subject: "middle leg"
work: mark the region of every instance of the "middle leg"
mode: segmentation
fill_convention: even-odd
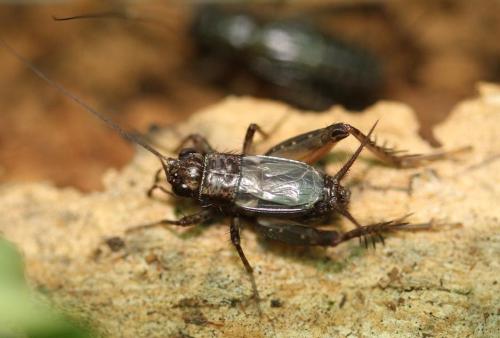
[[[256,132],[260,133],[263,138],[267,138],[270,136],[265,132],[264,132],[260,126],[254,123],[251,123],[247,129],[244,141],[242,153],[246,155],[250,153],[252,149],[253,143],[253,139]]]
[[[233,217],[231,221],[230,227],[230,231],[231,241],[234,246],[235,247],[244,266],[248,274],[253,275],[253,269],[249,263],[241,247],[240,240],[240,221],[238,217]]]
[[[260,298],[253,273],[253,269],[249,263],[241,247],[240,240],[240,219],[236,216],[231,219],[230,230],[231,241],[234,246],[235,247],[249,277],[252,285],[253,296],[258,302]],[[260,307],[258,307],[259,311],[260,313]]]
[[[190,134],[184,138],[175,149],[174,151],[175,153],[179,153],[186,145],[186,144],[191,143],[194,149],[198,152],[204,154],[212,153],[215,151],[214,150],[206,138],[199,134]]]

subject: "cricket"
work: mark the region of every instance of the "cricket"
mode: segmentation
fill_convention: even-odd
[[[138,136],[128,132],[105,115],[92,107],[48,76],[4,41],[0,39],[0,45],[40,78],[129,141],[136,144],[158,158],[161,166],[156,175],[152,186],[147,193],[151,196],[154,191],[159,189],[166,193],[195,200],[199,206],[199,212],[176,220],[166,219],[150,224],[129,228],[128,233],[158,226],[191,226],[206,222],[221,214],[229,219],[230,238],[256,291],[252,266],[246,257],[241,244],[240,235],[242,221],[249,222],[265,238],[291,245],[333,247],[352,239],[363,240],[366,246],[370,239],[375,247],[377,240],[384,244],[383,232],[403,230],[409,223],[406,217],[364,225],[349,211],[350,191],[343,184],[343,180],[365,147],[387,165],[400,168],[416,167],[431,161],[445,158],[457,151],[443,152],[426,155],[404,153],[378,144],[372,137],[377,121],[366,134],[347,123],[334,123],[327,127],[292,137],[272,147],[262,155],[251,154],[254,136],[257,132],[266,137],[267,133],[258,124],[252,124],[248,127],[240,153],[221,153],[214,149],[202,135],[192,134],[181,140],[177,158],[168,157]],[[358,148],[334,175],[330,175],[312,166],[326,156],[336,144],[351,135],[360,142]],[[335,213],[352,222],[354,227],[351,231],[321,230],[316,227],[326,224]],[[161,184],[163,175],[171,187],[172,192],[165,189]]]

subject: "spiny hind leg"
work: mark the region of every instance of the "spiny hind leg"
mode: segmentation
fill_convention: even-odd
[[[457,154],[471,150],[471,147],[464,147],[448,151],[443,151],[425,155],[426,154],[409,154],[405,151],[389,148],[384,145],[380,145],[376,143],[376,140],[371,139],[366,135],[356,128],[350,125],[346,124],[346,128],[349,129],[349,133],[355,137],[361,143],[367,141],[366,148],[369,150],[382,161],[392,166],[400,168],[407,168],[418,167],[433,161],[445,159]]]
[[[401,154],[405,151],[400,151],[377,144],[376,141],[371,139],[365,134],[358,129],[349,124],[343,123],[336,123],[327,127],[309,132],[293,137],[282,142],[268,150],[264,155],[287,158],[302,161],[311,164],[315,163],[328,154],[333,147],[340,141],[350,135],[354,136],[359,142],[365,143],[365,147],[382,161],[392,166],[401,168],[416,167],[428,162],[443,159],[455,154],[470,149],[468,148],[463,148],[448,152],[442,152],[428,155],[414,154]]]
[[[316,162],[326,155],[337,142],[349,136],[349,132],[345,127],[343,123],[337,123],[325,128],[315,130],[298,135],[288,139],[274,146],[267,151],[264,155],[286,158],[304,162],[311,164]]]
[[[368,239],[371,238],[374,247],[377,240],[384,244],[384,240],[381,234],[383,232],[400,230],[409,224],[402,219],[378,223],[364,226],[360,226],[350,231],[344,233],[332,230],[321,230],[306,225],[294,223],[289,224],[281,223],[263,223],[259,221],[257,224],[257,231],[262,234],[266,238],[286,243],[291,245],[314,246],[336,246],[341,243],[356,238],[363,238],[366,247],[368,244]]]

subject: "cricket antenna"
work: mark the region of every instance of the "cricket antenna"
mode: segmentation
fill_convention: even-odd
[[[120,11],[117,10],[113,11],[108,11],[89,13],[71,16],[61,17],[52,15],[52,19],[55,21],[67,21],[71,20],[92,19],[112,18],[117,19],[137,21],[142,22],[157,23],[161,23],[161,22],[152,17],[135,15],[127,11]]]
[[[49,78],[39,69],[32,63],[21,55],[1,38],[0,39],[0,45],[6,49],[17,59],[27,67],[40,78],[80,106],[85,110],[93,115],[102,121],[112,129],[117,132],[126,140],[136,144],[142,147],[153,154],[160,159],[163,163],[167,158],[148,143],[138,137],[131,134],[123,129],[110,118],[104,115],[92,107],[80,98],[66,89],[59,83]]]
[[[112,18],[128,20],[132,18],[126,13],[124,13],[116,11],[110,11],[108,12],[100,12],[84,14],[79,15],[67,16],[58,16],[52,15],[52,19],[55,21],[65,21],[83,19],[89,19]]]
[[[85,20],[86,19],[117,19],[127,21],[133,21],[141,23],[153,24],[169,29],[172,29],[161,20],[154,16],[148,15],[138,15],[126,10],[123,11],[115,10],[113,11],[108,11],[88,13],[78,15],[68,16],[52,16],[52,19],[55,21]]]
[[[370,137],[373,131],[378,123],[378,119],[372,127],[367,135],[366,139],[362,142],[356,151],[351,157],[344,165],[334,176],[333,178],[338,181],[342,180],[342,178],[346,175],[348,171],[355,161],[367,143],[370,142]]]
[[[127,13],[116,11],[109,11],[105,12],[100,12],[90,13],[79,15],[70,16],[64,17],[52,16],[53,21],[65,21],[81,19],[90,19],[105,18],[109,18],[126,19],[124,20],[133,19]]]

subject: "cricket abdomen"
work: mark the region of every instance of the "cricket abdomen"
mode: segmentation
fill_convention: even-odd
[[[246,156],[217,153],[205,154],[204,163],[204,171],[200,187],[199,197],[201,201],[206,203],[217,202],[224,202],[234,207],[248,215],[271,214],[277,215],[302,214],[307,213],[314,208],[315,204],[324,198],[325,178],[323,174],[305,163],[278,157],[264,156]]]
[[[302,162],[282,158],[266,156],[243,156],[241,160],[241,177],[234,202],[236,206],[248,213],[283,214],[297,214],[306,213],[311,210],[318,201],[322,200],[324,194],[325,180],[324,175],[312,167]]]

